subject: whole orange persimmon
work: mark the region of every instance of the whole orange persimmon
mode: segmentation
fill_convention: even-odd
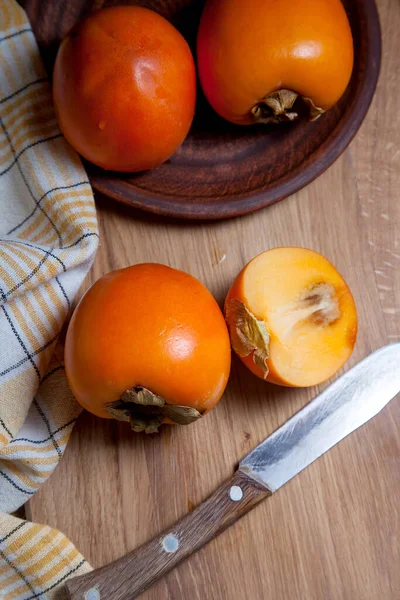
[[[187,424],[201,417],[214,407],[223,393],[229,376],[231,355],[229,336],[222,312],[210,292],[196,279],[187,273],[159,264],[141,264],[109,273],[101,278],[88,290],[79,303],[70,322],[65,343],[65,368],[70,387],[79,403],[89,411],[101,417],[130,421],[135,431],[155,432],[162,422]]]
[[[152,168],[168,159],[183,141],[188,132],[194,115],[196,88],[195,66],[190,49],[181,34],[163,17],[151,10],[137,6],[117,6],[103,9],[92,13],[75,27],[61,44],[55,64],[53,82],[53,95],[60,128],[73,147],[88,160],[105,169],[121,171],[138,171]]]
[[[351,29],[341,0],[233,0],[207,0],[201,19],[198,35],[197,51],[199,75],[205,95],[217,113],[229,121],[242,125],[263,122],[277,122],[297,119],[300,111],[306,109],[311,119],[316,118],[339,100],[348,85],[353,67],[353,43]]]
[[[323,255],[305,248],[280,247],[264,252],[249,262],[239,274],[229,290],[225,304],[225,312],[233,348],[247,367],[258,377],[277,384],[296,387],[312,386],[322,382],[336,373],[351,355],[357,338],[357,313],[355,303],[349,287],[333,265]]]

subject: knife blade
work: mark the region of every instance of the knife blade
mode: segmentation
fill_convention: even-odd
[[[372,418],[393,398],[400,392],[400,342],[382,348],[363,360],[332,384],[245,457],[231,479],[226,482],[209,498],[193,511],[151,541],[109,565],[65,582],[71,600],[130,600],[136,598],[157,580],[232,524],[262,500],[267,497],[349,434]]]
[[[337,443],[376,415],[400,390],[400,342],[379,349],[360,362],[327,388],[312,401],[248,454],[239,464],[239,470],[266,486],[271,492],[275,491]]]

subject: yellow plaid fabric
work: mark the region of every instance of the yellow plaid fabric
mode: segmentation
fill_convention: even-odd
[[[90,568],[72,544],[60,533],[46,526],[25,522],[9,515],[28,500],[49,476],[60,459],[79,411],[66,383],[61,348],[56,347],[61,329],[97,248],[98,234],[93,196],[84,170],[76,154],[63,138],[58,128],[52,104],[50,88],[29,23],[23,10],[14,0],[0,0],[0,599],[6,600],[60,599],[64,597],[63,583],[67,577],[85,572]]]

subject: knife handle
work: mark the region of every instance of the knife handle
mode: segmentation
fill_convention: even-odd
[[[198,550],[231,525],[263,499],[272,494],[240,471],[236,471],[232,478],[226,482],[203,503],[164,532],[130,553],[110,564],[78,577],[70,579],[65,584],[71,600],[130,600],[136,598],[145,590],[189,556]]]

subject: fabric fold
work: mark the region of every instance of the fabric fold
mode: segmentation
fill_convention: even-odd
[[[76,153],[65,140],[57,125],[50,88],[35,39],[24,10],[13,0],[3,0],[0,4],[0,512],[0,597],[5,600],[64,598],[63,583],[67,577],[85,572],[91,568],[63,534],[45,525],[38,525],[21,520],[8,514],[23,505],[50,475],[63,455],[71,430],[80,410],[69,389],[65,376],[60,335],[83,280],[92,263],[98,244],[98,231],[93,194],[86,174]]]

